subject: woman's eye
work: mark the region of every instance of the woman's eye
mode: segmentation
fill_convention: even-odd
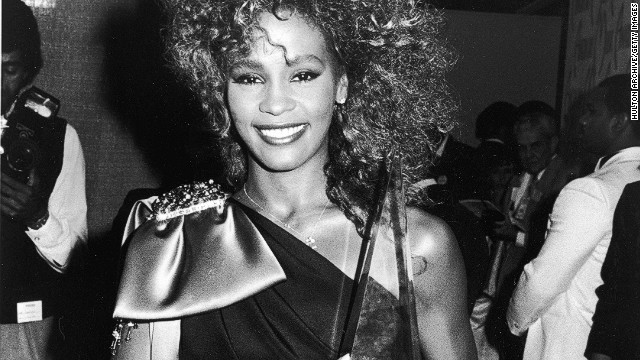
[[[319,74],[313,72],[307,71],[303,72],[301,72],[297,74],[293,77],[292,81],[307,82],[313,80],[319,76]]]
[[[242,75],[237,77],[233,78],[234,83],[250,85],[260,83],[262,83],[262,80],[258,77],[254,75]]]

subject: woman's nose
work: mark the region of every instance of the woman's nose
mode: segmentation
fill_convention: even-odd
[[[262,112],[277,116],[282,114],[295,108],[295,101],[291,96],[290,91],[285,84],[279,84],[273,83],[267,89],[265,96],[259,104],[259,110]]]

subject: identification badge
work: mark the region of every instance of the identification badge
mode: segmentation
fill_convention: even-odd
[[[511,197],[512,205],[515,205],[515,202],[517,198],[517,195],[520,190],[520,188],[518,187],[514,187],[511,192]]]
[[[17,303],[17,323],[21,323],[39,321],[43,320],[42,305],[42,301],[33,301],[27,302]]]
[[[523,197],[516,208],[514,212],[513,217],[518,220],[524,220],[527,211],[529,200],[529,199]]]

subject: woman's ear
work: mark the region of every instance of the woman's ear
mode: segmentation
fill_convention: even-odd
[[[346,101],[348,94],[348,79],[346,74],[343,74],[340,78],[337,85],[335,99],[336,97],[336,103],[340,104],[344,104]]]

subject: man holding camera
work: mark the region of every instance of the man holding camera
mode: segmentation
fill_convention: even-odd
[[[86,247],[87,232],[84,158],[77,133],[66,121],[56,116],[57,100],[30,86],[42,66],[39,29],[31,9],[19,0],[2,0],[2,149],[1,179],[0,278],[0,359],[53,359],[65,357],[61,318],[65,304],[71,300],[65,286],[65,275],[83,252]]]

